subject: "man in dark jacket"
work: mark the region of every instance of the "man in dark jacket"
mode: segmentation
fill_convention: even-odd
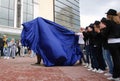
[[[4,45],[3,40],[0,36],[0,55],[3,56],[4,55],[3,52],[3,43]]]

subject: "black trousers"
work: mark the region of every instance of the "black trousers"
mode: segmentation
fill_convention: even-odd
[[[20,52],[21,48],[19,47],[18,46],[18,51],[16,53],[16,57],[18,53],[20,57]]]
[[[37,63],[41,64],[39,63],[41,63],[41,56],[38,54],[36,54],[37,58]]]
[[[98,47],[93,47],[92,52],[91,58],[92,60],[91,59],[93,66],[94,67],[97,69],[105,70],[106,65],[105,62],[104,57],[103,59],[102,48],[101,46],[96,46]]]
[[[4,56],[3,51],[3,47],[1,47],[0,50],[1,56]]]
[[[113,78],[117,78],[120,77],[120,43],[112,43],[114,44],[109,44],[109,47],[110,51],[113,61],[113,66],[114,64],[113,71]]]

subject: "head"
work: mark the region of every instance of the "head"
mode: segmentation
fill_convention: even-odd
[[[117,11],[113,9],[109,9],[106,14],[107,14],[107,19],[109,20],[113,20],[113,16],[117,16]]]
[[[88,26],[92,28],[93,28],[94,24],[92,23]]]
[[[103,17],[100,22],[100,29],[101,29],[105,28],[107,23],[107,19],[104,17]]]
[[[3,38],[7,38],[7,35],[3,35]]]
[[[99,21],[95,21],[94,24],[94,31],[96,32],[100,32],[100,22]]]
[[[107,19],[115,22],[118,24],[120,24],[120,19],[118,15],[117,16],[117,11],[113,9],[109,9],[107,13],[106,12],[107,16]]]
[[[103,17],[100,22],[104,23],[105,25],[107,23],[107,19],[104,17]]]
[[[15,39],[13,38],[12,37],[11,42],[15,42]]]
[[[113,9],[109,9],[106,14],[109,15],[117,16],[117,11]]]
[[[94,24],[92,22],[87,28],[88,32],[93,31],[94,27]]]
[[[85,32],[89,31],[88,30],[88,27],[89,26],[85,27]]]
[[[94,24],[94,28],[100,28],[100,25],[99,27],[100,23],[99,21],[95,21]]]

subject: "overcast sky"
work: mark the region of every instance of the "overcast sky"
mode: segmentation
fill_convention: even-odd
[[[106,14],[105,13],[110,9],[114,9],[118,11],[120,11],[120,5],[119,7],[120,3],[120,0],[80,0],[80,20],[81,18],[80,22],[81,20],[80,24],[81,22],[81,27],[85,27],[89,25],[89,24],[94,22],[95,20],[99,20],[103,17],[106,17]]]

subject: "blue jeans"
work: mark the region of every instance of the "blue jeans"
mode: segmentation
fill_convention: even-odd
[[[7,54],[9,58],[11,53],[11,48],[9,46],[7,49]]]
[[[90,47],[91,46],[87,45],[85,47],[86,52],[85,50],[86,58],[86,63],[90,64]]]
[[[5,47],[3,49],[4,56],[7,56],[5,57],[9,56],[8,53],[8,49],[9,48]]]
[[[109,73],[111,73],[112,75],[113,71],[113,64],[111,56],[109,50],[102,48],[103,54],[103,56],[107,64],[109,69]]]

